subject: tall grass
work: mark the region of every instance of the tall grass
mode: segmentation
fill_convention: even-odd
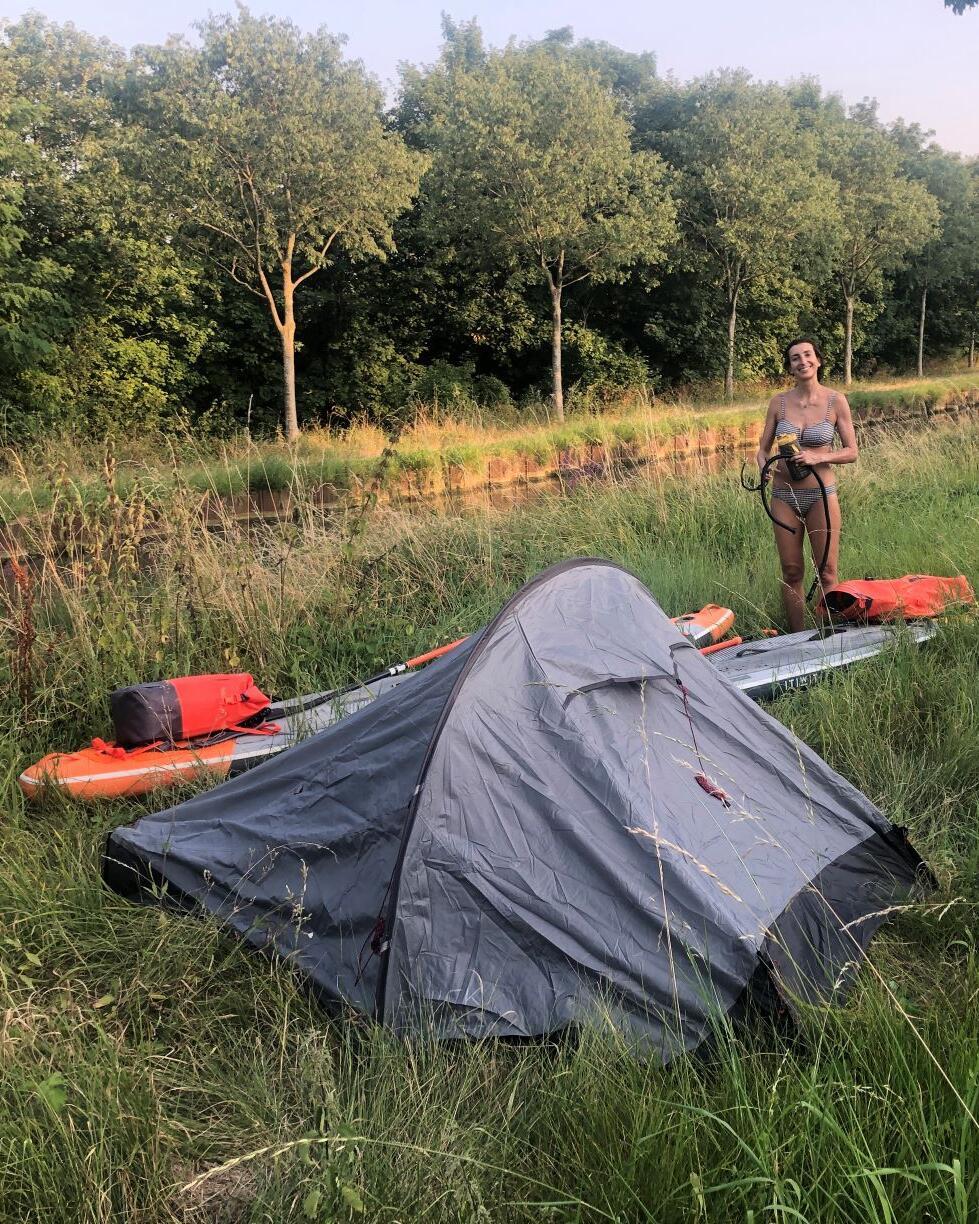
[[[979,1216],[979,1008],[979,739],[975,708],[979,629],[972,619],[952,620],[926,648],[901,650],[774,703],[773,712],[889,813],[934,865],[941,888],[926,904],[901,912],[873,945],[871,963],[845,1008],[809,1011],[791,1034],[761,1021],[735,1031],[721,1024],[709,1050],[663,1069],[637,1058],[607,1026],[530,1045],[402,1043],[357,1017],[329,1018],[298,990],[283,965],[246,953],[212,924],[126,904],[101,887],[97,861],[106,830],[174,797],[90,807],[55,798],[27,809],[14,783],[20,767],[45,751],[107,732],[106,690],[139,678],[240,666],[280,693],[327,687],[480,626],[514,589],[548,563],[573,554],[603,554],[635,570],[672,614],[712,601],[731,604],[746,637],[780,621],[774,546],[760,509],[730,475],[598,483],[509,509],[451,517],[377,510],[368,494],[341,517],[326,515],[295,485],[296,521],[247,531],[229,519],[224,532],[203,532],[183,490],[155,506],[141,490],[80,504],[65,490],[59,513],[78,529],[77,546],[55,558],[53,536],[35,541],[48,563],[9,582],[0,613],[5,647],[0,663],[0,1219],[49,1221],[302,1220],[968,1221]],[[843,473],[843,574],[960,571],[979,579],[979,431],[964,427],[866,448],[859,471]]]

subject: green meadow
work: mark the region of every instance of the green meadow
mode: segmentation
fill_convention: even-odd
[[[781,624],[775,549],[758,501],[740,490],[736,471],[678,479],[650,472],[624,480],[589,481],[506,508],[461,512],[380,508],[369,495],[328,516],[295,488],[297,517],[277,526],[204,532],[180,483],[150,492],[139,482],[84,500],[86,546],[57,556],[43,530],[35,543],[47,562],[14,573],[0,597],[0,1219],[14,1221],[480,1221],[881,1221],[968,1221],[979,1218],[979,620],[950,616],[932,643],[898,650],[769,704],[769,710],[908,831],[940,881],[936,893],[892,916],[843,1007],[809,1010],[792,1030],[762,1020],[718,1031],[710,1047],[665,1069],[636,1055],[602,1025],[534,1044],[401,1042],[360,1017],[328,1018],[295,983],[286,964],[246,952],[213,923],[128,904],[102,888],[97,865],[107,830],[180,796],[90,806],[52,795],[29,807],[15,783],[20,769],[46,752],[108,734],[108,690],[154,676],[237,669],[251,671],[266,690],[285,695],[339,684],[480,627],[515,589],[549,563],[574,555],[605,555],[637,573],[671,615],[716,602],[732,606],[745,638]],[[963,422],[874,442],[841,478],[843,576],[962,573],[979,583],[979,428]]]

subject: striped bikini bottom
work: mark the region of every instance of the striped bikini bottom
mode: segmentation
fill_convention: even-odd
[[[822,503],[822,490],[818,487],[808,487],[796,489],[789,487],[772,487],[771,496],[789,505],[800,517],[804,517],[812,507]],[[827,496],[836,496],[836,484],[825,485],[825,492]]]

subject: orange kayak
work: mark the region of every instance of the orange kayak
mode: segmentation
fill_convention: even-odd
[[[428,663],[451,651],[465,639],[460,639],[393,666],[375,676],[342,689],[311,694],[275,703],[267,712],[269,732],[256,736],[253,731],[242,730],[212,743],[185,741],[125,751],[115,744],[93,739],[91,746],[72,752],[52,752],[22,772],[17,782],[28,799],[38,796],[47,788],[56,788],[76,798],[91,800],[139,796],[164,786],[205,779],[213,783],[235,775],[264,761],[352,713],[404,679],[412,669]]]

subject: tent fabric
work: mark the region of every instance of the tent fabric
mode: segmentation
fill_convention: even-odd
[[[432,1031],[441,1037],[531,1036],[604,1016],[666,1058],[702,1042],[718,1015],[736,1012],[759,979],[786,999],[830,999],[839,994],[887,909],[912,893],[922,861],[876,806],[731,684],[681,636],[637,577],[606,561],[579,558],[548,569],[516,594],[482,633],[350,717],[244,776],[110,835],[103,868],[108,883],[132,898],[158,898],[161,883],[173,903],[205,906],[251,943],[276,948],[325,999],[351,1004],[402,1032]]]
[[[135,900],[158,901],[163,888],[169,903],[186,908],[204,907],[253,946],[273,948],[309,979],[326,1002],[348,1002],[370,1013],[378,990],[379,959],[370,950],[371,936],[398,856],[405,819],[424,751],[456,676],[477,641],[472,639],[437,663],[407,679],[339,723],[265,763],[179,805],[111,832],[103,860],[103,877],[116,891]]]

